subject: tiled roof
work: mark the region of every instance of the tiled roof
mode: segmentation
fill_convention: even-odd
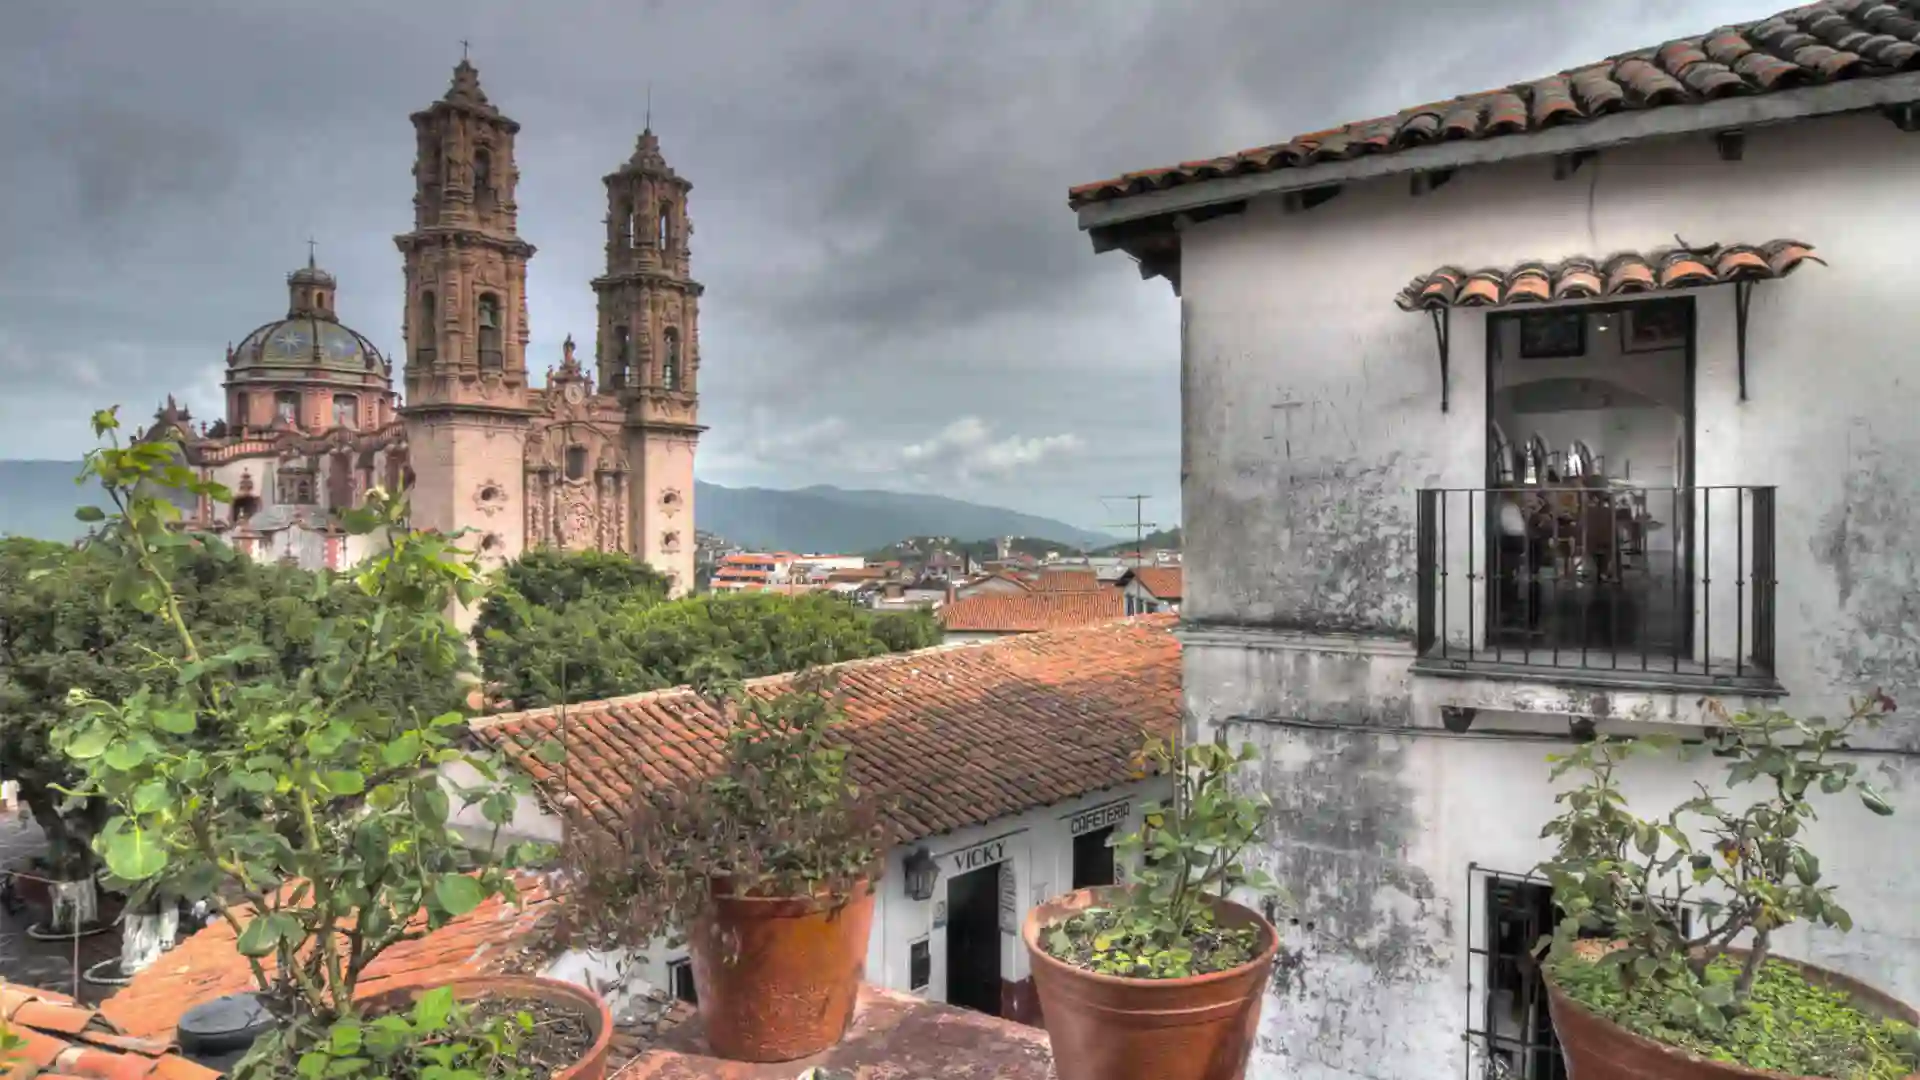
[[[1183,578],[1183,567],[1137,567],[1129,570],[1126,576],[1138,581],[1152,596],[1162,600],[1178,600],[1182,598]]]
[[[1695,248],[1667,248],[1648,253],[1624,252],[1602,260],[1579,257],[1553,263],[1523,262],[1509,269],[1482,269],[1469,273],[1450,265],[1414,279],[1396,298],[1400,307],[1410,311],[1451,306],[1477,307],[1590,298],[1676,290],[1731,282],[1784,277],[1806,261],[1820,262],[1809,245],[1793,240],[1776,240],[1760,246],[1736,245]]]
[[[1116,588],[1102,588],[1095,591],[1015,594],[1005,593],[980,593],[957,600],[945,606],[941,614],[947,631],[1021,633],[1090,626],[1125,616],[1123,594]]]
[[[1075,207],[1222,177],[1269,172],[1398,151],[1444,141],[1493,138],[1589,121],[1612,113],[1685,105],[1920,69],[1920,0],[1824,0],[1760,20],[1628,53],[1537,80],[1405,109],[1395,114],[1296,137],[1288,141],[1217,158],[1146,170],[1071,188],[1068,202]]]
[[[1086,592],[1097,590],[1102,587],[1096,572],[1090,569],[1054,569],[1041,571],[1031,584],[1033,591],[1043,593]]]
[[[836,735],[848,746],[850,776],[885,803],[896,837],[903,842],[1054,803],[1131,780],[1129,759],[1146,731],[1169,733],[1180,716],[1180,651],[1168,616],[1148,616],[1091,628],[907,653],[836,665],[848,722]],[[574,802],[605,828],[618,828],[635,796],[697,781],[721,765],[728,719],[691,690],[680,688],[567,707],[563,732],[558,709],[542,709],[473,721],[475,735],[513,758],[532,775],[548,800]],[[569,752],[564,766],[549,767],[534,752],[547,739],[559,739]],[[790,675],[750,682],[753,692],[771,697],[789,684]]]
[[[494,897],[469,913],[420,938],[397,944],[382,953],[367,969],[358,988],[363,995],[429,975],[449,977],[507,972],[522,957],[536,924],[547,914],[550,895],[539,878],[530,876],[520,882],[522,905],[509,905]],[[222,920],[198,932],[168,952],[102,1005],[101,1014],[131,1035],[168,1038],[187,1009],[218,997],[256,987],[247,960],[236,951],[234,932]]]
[[[100,1078],[114,1080],[154,1077],[158,1080],[217,1080],[222,1074],[176,1054],[169,1027],[157,1038],[133,1038],[93,1009],[64,994],[11,985],[0,985],[0,1019],[5,1019],[25,1042],[12,1059],[0,1063],[0,1076],[10,1080],[65,1080],[69,1078]]]

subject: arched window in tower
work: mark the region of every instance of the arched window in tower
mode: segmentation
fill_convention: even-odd
[[[681,358],[680,339],[678,329],[669,327],[665,331],[665,352],[661,380],[663,387],[669,390],[676,390],[680,389]]]
[[[482,371],[503,371],[504,362],[501,344],[501,316],[499,300],[493,293],[481,294],[478,303],[479,337],[479,364]]]
[[[294,391],[280,391],[275,394],[275,416],[277,421],[283,420],[292,425],[298,426],[299,394]]]
[[[616,233],[619,247],[630,248],[636,243],[635,228],[635,217],[632,204],[624,200],[616,205],[614,213]]]
[[[422,290],[419,302],[419,323],[415,336],[415,354],[417,362],[430,365],[435,359],[436,322],[437,312],[435,293],[431,290]]]
[[[232,413],[232,422],[235,427],[244,427],[251,424],[249,396],[245,391],[236,393]]]
[[[628,326],[616,326],[614,330],[615,344],[615,365],[612,375],[612,385],[609,389],[623,388],[629,385],[632,359],[631,336]]]
[[[565,453],[565,471],[567,479],[577,481],[585,478],[587,468],[587,449],[584,445],[574,444],[567,447]]]
[[[351,394],[336,394],[333,398],[333,426],[351,429],[357,427],[358,402],[356,396]]]
[[[659,213],[657,242],[659,247],[663,252],[668,249],[670,240],[670,210],[667,204],[663,203],[660,208]]]
[[[482,208],[489,208],[494,200],[491,153],[486,149],[482,148],[475,151],[473,161],[473,172],[474,194],[476,205]]]

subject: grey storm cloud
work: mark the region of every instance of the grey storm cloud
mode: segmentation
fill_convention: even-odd
[[[604,233],[602,177],[630,153],[649,108],[669,161],[692,182],[694,272],[704,282],[701,475],[721,483],[797,486],[816,483],[937,490],[1096,525],[1108,515],[1097,496],[1144,491],[1157,520],[1175,520],[1179,500],[1178,305],[1162,282],[1142,283],[1124,255],[1094,256],[1064,203],[1067,186],[1118,172],[1219,153],[1518,79],[1771,9],[1721,0],[1691,4],[1380,0],[1311,4],[1216,0],[667,0],[549,3],[191,0],[161,6],[132,0],[9,0],[0,28],[0,457],[74,457],[88,447],[87,411],[115,401],[142,415],[172,392],[205,417],[217,412],[223,347],[284,310],[283,278],[318,240],[321,261],[341,279],[341,315],[387,350],[399,347],[400,265],[391,237],[411,227],[411,112],[443,93],[465,38],[491,98],[520,123],[521,232],[540,249],[530,268],[531,368],[551,366],[567,333],[589,344]]]

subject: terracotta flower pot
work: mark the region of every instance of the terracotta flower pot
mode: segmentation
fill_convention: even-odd
[[[424,992],[444,986],[453,988],[456,1000],[469,1001],[483,997],[499,997],[507,1000],[540,1001],[587,1018],[594,1040],[576,1063],[552,1073],[552,1080],[605,1080],[607,1060],[614,1028],[610,1010],[598,994],[568,981],[528,976],[477,976],[451,979],[431,979],[378,990],[361,998],[362,1004],[371,1009],[408,1009]]]
[[[1547,985],[1551,1018],[1571,1080],[1805,1080],[1777,1072],[1708,1060],[1634,1033],[1594,1013],[1569,998],[1548,978]],[[1837,973],[1805,963],[1777,958],[1801,970],[1813,985],[1848,993],[1857,1009],[1877,1017],[1898,1019],[1920,1027],[1920,1013],[1878,990]],[[1727,950],[1733,957],[1745,956],[1744,950]],[[1920,1072],[1909,1079],[1920,1080]]]
[[[688,931],[695,988],[708,1042],[716,1056],[749,1063],[789,1061],[822,1052],[840,1041],[851,1020],[867,956],[874,901],[871,881],[864,883],[847,898],[734,895],[722,882],[716,882],[708,909]]]
[[[1220,972],[1175,979],[1135,979],[1094,973],[1054,958],[1040,946],[1040,934],[1089,906],[1106,903],[1121,889],[1104,887],[1077,891],[1034,908],[1027,917],[1022,930],[1059,1080],[1242,1080],[1256,1036],[1264,992],[1279,945],[1278,931],[1257,912],[1229,901],[1216,901],[1219,922],[1228,927],[1256,926],[1261,937],[1256,956],[1246,964]]]

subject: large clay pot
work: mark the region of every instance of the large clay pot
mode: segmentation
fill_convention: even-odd
[[[689,930],[689,946],[699,1012],[709,1045],[717,1056],[740,1062],[778,1062],[802,1058],[827,1050],[843,1037],[852,1017],[868,951],[874,900],[871,882],[863,882],[850,896],[774,897],[735,894],[725,882],[716,881],[707,910]]]
[[[1041,948],[1040,935],[1057,923],[1092,905],[1111,903],[1124,886],[1080,890],[1037,907],[1028,914],[1022,931],[1059,1080],[1242,1080],[1256,1036],[1263,996],[1280,943],[1276,929],[1256,911],[1228,901],[1215,901],[1217,916],[1225,927],[1257,926],[1261,944],[1251,962],[1225,971],[1178,979],[1137,979],[1098,974],[1058,960]]]
[[[609,1008],[600,996],[585,988],[569,982],[538,977],[505,975],[423,980],[394,987],[384,987],[360,1000],[368,1010],[404,1010],[428,990],[451,986],[457,1000],[468,1001],[484,997],[496,997],[511,1001],[543,1001],[587,1018],[594,1037],[590,1046],[576,1063],[553,1073],[552,1080],[604,1080],[614,1025]]]
[[[1546,979],[1551,1018],[1571,1080],[1789,1080],[1787,1074],[1708,1060],[1634,1033],[1594,1013],[1563,995],[1550,978]],[[1859,1009],[1877,1017],[1898,1019],[1920,1027],[1920,1013],[1878,990],[1837,973],[1784,958],[1775,958],[1799,968],[1814,985],[1847,993]],[[1734,957],[1744,956],[1744,950],[1727,950]]]

